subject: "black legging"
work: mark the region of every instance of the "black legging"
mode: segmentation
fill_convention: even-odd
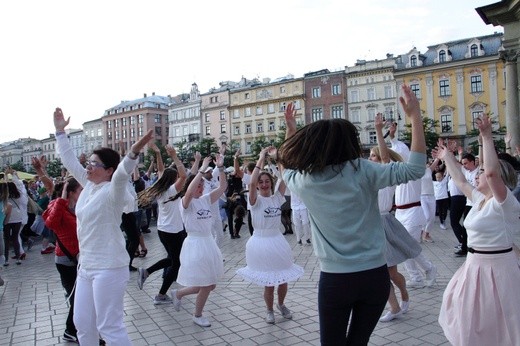
[[[77,331],[73,321],[74,303],[74,294],[73,287],[74,287],[77,275],[77,265],[69,266],[61,264],[56,264],[57,269],[60,275],[62,285],[66,292],[68,298],[69,296],[69,311],[66,322],[66,330],[68,334],[76,335]]]
[[[134,258],[137,248],[138,250],[140,233],[138,228],[136,219],[135,215],[132,211],[131,213],[122,213],[122,219],[121,228],[125,233],[127,237],[126,248],[128,253],[130,257],[130,261],[129,265],[131,265]]]
[[[160,240],[168,254],[168,257],[162,259],[146,269],[149,275],[158,270],[168,268],[165,273],[161,287],[159,292],[161,295],[165,295],[172,284],[177,278],[180,265],[180,260],[179,258],[183,242],[187,235],[186,231],[182,231],[177,233],[170,233],[158,230],[158,235]]]
[[[4,253],[5,261],[7,264],[9,257],[9,248],[10,242],[12,242],[16,258],[18,260],[20,255],[20,251],[19,237],[18,237],[21,227],[21,221],[16,223],[9,223],[4,226],[3,237],[4,235],[4,248],[5,246]]]
[[[464,213],[465,208],[466,204],[466,197],[463,195],[456,195],[450,197],[450,224],[452,228],[453,232],[460,244],[464,244],[464,234],[466,234],[466,230],[461,224],[461,219]]]

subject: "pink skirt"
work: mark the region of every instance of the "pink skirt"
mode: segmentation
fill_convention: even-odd
[[[514,252],[493,255],[487,254],[473,254],[469,253],[465,262],[457,271],[447,286],[445,290],[438,320],[447,338],[452,345],[491,345],[495,346],[520,345],[520,264]]]

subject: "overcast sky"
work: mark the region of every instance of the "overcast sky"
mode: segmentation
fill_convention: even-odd
[[[0,56],[0,96],[2,113],[0,131],[0,143],[24,137],[43,139],[53,132],[52,114],[55,107],[61,107],[66,116],[71,116],[71,128],[82,128],[82,123],[102,117],[105,110],[125,100],[140,98],[143,94],[174,95],[188,91],[195,81],[203,94],[223,80],[239,81],[242,76],[249,78],[276,78],[290,74],[300,78],[305,73],[326,68],[333,71],[355,64],[357,59],[383,59],[386,53],[405,54],[415,46],[423,53],[428,46],[454,40],[502,32],[503,28],[485,24],[474,9],[499,0],[365,0],[361,1],[339,0],[266,0],[260,1],[226,0],[173,1],[169,0],[117,1],[28,0],[24,1],[1,1],[0,6],[0,37],[2,49]]]

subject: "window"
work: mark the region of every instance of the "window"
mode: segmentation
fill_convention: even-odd
[[[353,109],[355,110],[351,110],[350,115],[350,121],[353,123],[360,123],[360,110],[358,109]]]
[[[263,113],[263,111],[262,106],[257,106],[256,109],[256,115],[262,115]]]
[[[285,86],[280,86],[280,93],[285,93],[286,91]]]
[[[313,87],[312,90],[312,98],[320,98],[321,96],[321,88],[319,87]]]
[[[116,119],[114,120],[115,124],[115,128],[119,127],[119,119]]]
[[[250,107],[246,107],[245,110],[245,116],[247,117],[251,116],[251,109]]]
[[[341,93],[341,84],[336,84],[332,85],[332,95],[340,95]]]
[[[154,122],[160,124],[161,122],[161,114],[156,114],[154,118]],[[124,121],[123,126],[125,126],[126,125]]]
[[[214,97],[210,97],[210,103],[217,103],[218,101],[218,96],[212,96]]]
[[[359,102],[359,91],[357,90],[352,90],[350,93],[350,102]]]
[[[471,89],[471,93],[483,92],[482,85],[482,80],[481,75],[475,75],[477,76],[472,76],[470,77]]]
[[[416,67],[417,65],[417,57],[414,55],[413,54],[410,58],[410,66],[412,67]]]
[[[411,90],[419,100],[421,97],[420,89],[419,84],[411,84],[410,86]]]
[[[375,108],[370,108],[367,110],[368,114],[368,121],[374,122],[373,121],[375,120],[376,110]]]
[[[116,141],[120,139],[120,135],[119,131],[115,131],[114,133],[115,135],[115,139]]]
[[[125,139],[127,138],[127,130],[125,129],[123,130],[122,131],[122,138]]]
[[[268,104],[267,111],[267,113],[274,113],[275,111],[275,105],[271,103],[272,104]]]
[[[206,126],[205,129],[205,133],[206,135],[210,135],[211,133],[211,129],[210,131],[211,127],[210,126]]]
[[[483,115],[483,111],[473,111],[472,114],[472,128],[473,130],[477,130],[478,128],[476,125],[476,120]]]
[[[313,108],[311,112],[311,121],[314,122],[323,119],[323,110],[320,106],[320,108]]]
[[[285,102],[281,102],[280,105],[280,112],[285,112],[286,107],[286,103]]]
[[[102,136],[102,129],[98,128],[97,131],[97,135],[98,137]]]
[[[263,124],[262,122],[258,122],[256,126],[256,132],[263,132]]]
[[[174,133],[175,131],[175,137],[180,137],[181,133],[180,129],[181,130],[179,127],[176,127]]]
[[[375,89],[373,88],[368,88],[367,91],[367,96],[368,100],[375,100],[376,95],[375,94]]]
[[[301,101],[299,100],[297,100],[293,102],[294,108],[298,110],[301,109]]]
[[[110,129],[112,128],[112,122],[111,121],[107,121],[107,128]]]
[[[122,118],[122,124],[123,128],[125,126],[127,126],[127,118],[125,117],[126,118]]]
[[[252,147],[252,142],[246,142],[245,153],[247,154],[251,154],[252,150],[251,151]]]
[[[233,134],[235,135],[239,135],[240,133],[240,127],[239,125],[235,125],[234,127]]]
[[[210,115],[209,113],[205,113],[204,118],[206,123],[209,123],[210,121]]]
[[[130,125],[135,125],[135,117],[134,116],[130,116]]]
[[[276,130],[275,121],[269,121],[268,126],[268,131],[274,131]]]
[[[445,50],[441,50],[440,52],[439,50],[439,62],[441,63],[446,62],[446,54]]]
[[[162,136],[162,129],[159,125],[158,127],[155,127],[155,134],[159,136]],[[126,131],[125,129],[123,133],[123,136],[127,135],[124,132],[126,132]],[[122,137],[125,138],[126,138],[126,137]]]
[[[475,44],[473,44],[470,48],[470,57],[477,57],[478,55],[478,46]]]
[[[331,114],[332,118],[336,119],[343,118],[343,106],[341,105],[337,105],[339,106],[332,106],[331,110]]]
[[[220,133],[226,133],[226,124],[221,124],[220,127]]]
[[[376,132],[374,131],[370,131],[369,134],[369,144],[377,144],[377,139]]]
[[[450,96],[451,94],[450,89],[449,80],[441,80],[440,82],[439,80],[440,96]]]
[[[221,110],[223,111],[220,111],[220,120],[226,120],[225,111]]]
[[[188,126],[183,126],[183,136],[187,136],[188,134]]]
[[[250,99],[250,93],[245,93],[244,96],[245,99]]]
[[[452,118],[451,114],[441,114],[441,129],[442,133],[445,133],[452,132]]]
[[[384,86],[384,92],[385,98],[393,98],[392,86],[388,85],[386,86]]]
[[[199,124],[197,123],[191,125],[191,129],[192,129],[190,133],[194,134],[198,134],[200,132],[199,129]]]
[[[246,124],[245,127],[245,133],[248,134],[252,133],[251,124]]]
[[[239,118],[240,116],[240,114],[239,109],[234,109],[233,112],[233,118]]]
[[[138,117],[138,123],[141,124],[144,122],[144,118],[143,114],[139,114]]]

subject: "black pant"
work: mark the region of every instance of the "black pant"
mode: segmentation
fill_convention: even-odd
[[[251,212],[250,210],[246,211],[248,212],[248,225],[250,233],[250,235],[253,235],[254,229],[252,223],[252,219]]]
[[[443,198],[445,199],[440,199],[436,200],[436,207],[439,217],[440,222],[441,222],[443,225],[445,221],[447,216],[447,212],[449,205],[449,198]]]
[[[387,265],[378,268],[354,273],[331,273],[321,272],[319,282],[318,303],[320,327],[321,345],[367,345],[371,334],[377,324],[388,298],[390,289],[390,280]]]
[[[66,322],[66,330],[68,334],[76,335],[77,331],[75,326],[73,322],[74,302],[74,295],[73,288],[76,280],[77,274],[77,266],[68,266],[61,264],[56,264],[57,269],[60,275],[62,285],[64,288],[69,299],[69,311]]]
[[[159,292],[162,295],[166,294],[171,285],[177,278],[180,265],[180,260],[179,258],[183,242],[187,235],[186,231],[182,231],[177,233],[170,233],[159,230],[158,231],[159,238],[165,249],[167,251],[168,257],[160,260],[148,268],[147,269],[148,275],[160,269],[168,268],[164,276],[162,285]]]
[[[125,232],[127,240],[126,241],[126,249],[130,257],[130,261],[129,265],[131,265],[134,258],[137,248],[138,250],[140,233],[137,224],[136,218],[134,212],[130,213],[123,213],[122,218],[121,229]]]
[[[461,249],[463,252],[467,252],[467,244],[468,238],[466,229],[463,226],[463,239]],[[465,206],[464,213],[463,212],[464,219],[465,219],[472,207],[470,206]]]
[[[7,264],[9,257],[9,250],[10,242],[12,242],[16,258],[18,259],[20,255],[20,247],[18,235],[21,229],[21,221],[16,223],[9,223],[4,226],[3,234],[4,240],[4,248],[5,246],[4,253],[5,261]]]
[[[465,210],[466,202],[466,197],[463,195],[450,196],[450,224],[452,228],[454,234],[461,245],[464,241],[464,234],[466,234],[466,230],[461,224],[460,222]]]

